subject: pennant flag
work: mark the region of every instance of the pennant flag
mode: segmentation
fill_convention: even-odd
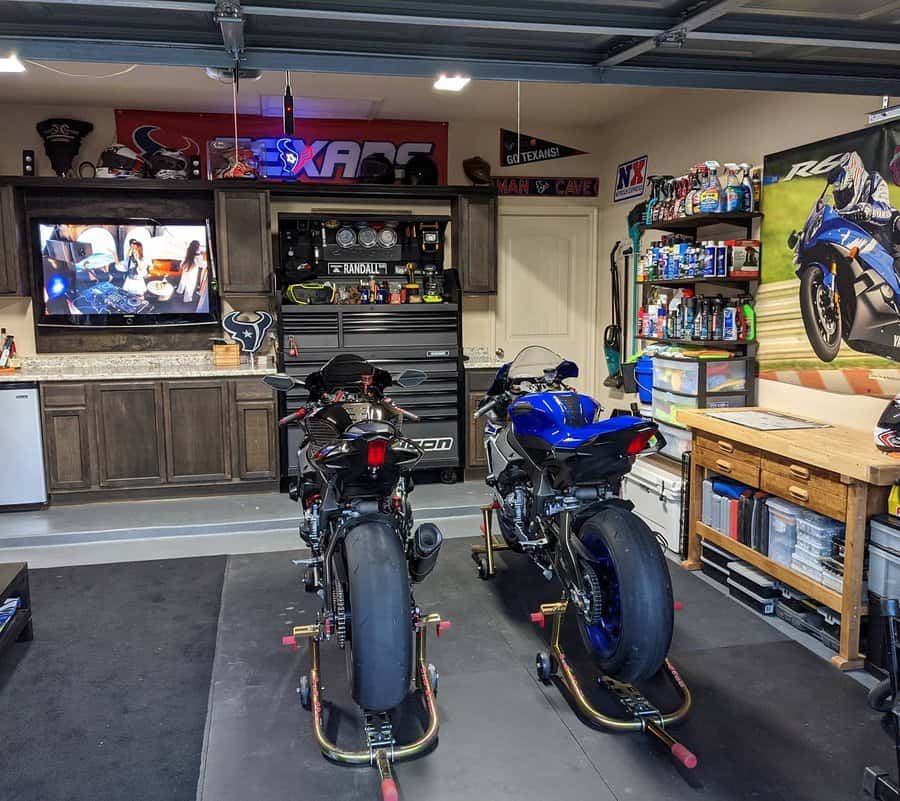
[[[521,134],[517,137],[516,132],[500,128],[500,164],[504,167],[508,167],[586,154],[580,150],[525,134]]]

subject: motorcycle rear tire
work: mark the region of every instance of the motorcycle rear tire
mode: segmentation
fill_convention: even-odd
[[[627,684],[654,676],[662,667],[670,647],[674,621],[674,607],[671,580],[665,558],[654,535],[642,520],[630,511],[615,506],[598,511],[579,528],[578,536],[590,550],[605,549],[612,563],[618,585],[619,631],[617,643],[611,653],[600,655],[591,645],[583,619],[579,614],[578,625],[585,647],[602,673]],[[602,583],[605,579],[601,565],[593,565]]]
[[[403,701],[409,690],[412,671],[412,631],[410,582],[405,552],[398,533],[386,522],[367,521],[351,529],[346,536],[344,544],[350,600],[350,631],[352,694],[357,704],[366,711],[383,712],[395,708]]]
[[[841,346],[841,320],[838,316],[836,335],[832,341],[828,341],[819,329],[818,314],[816,307],[815,295],[817,291],[817,285],[822,283],[824,276],[824,270],[820,265],[814,264],[807,267],[802,271],[800,279],[800,300],[801,314],[808,340],[817,357],[824,362],[831,362],[836,358]]]

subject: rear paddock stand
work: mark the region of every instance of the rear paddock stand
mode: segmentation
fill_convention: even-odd
[[[428,624],[434,624],[437,637],[451,626],[450,621],[442,620],[438,613],[418,616],[415,626],[415,670],[416,686],[422,693],[428,716],[428,723],[422,736],[409,744],[399,745],[395,741],[390,720],[386,713],[365,713],[366,750],[349,750],[340,748],[328,739],[324,726],[319,650],[319,644],[325,633],[323,623],[294,627],[292,635],[284,637],[282,642],[296,650],[299,639],[307,638],[310,645],[310,669],[308,677],[302,674],[300,684],[301,704],[312,710],[314,736],[324,756],[337,763],[355,765],[370,765],[378,770],[383,801],[398,801],[399,795],[392,769],[392,763],[425,753],[437,740],[439,720],[435,697],[438,675],[433,665],[427,663],[426,642]]]
[[[697,757],[686,747],[670,735],[667,729],[686,718],[692,704],[691,692],[669,659],[664,664],[666,673],[682,698],[681,705],[673,712],[663,713],[657,708],[633,685],[620,682],[608,676],[600,676],[597,681],[616,697],[627,712],[627,716],[613,717],[600,712],[588,700],[560,645],[561,624],[569,603],[564,599],[556,603],[542,604],[539,612],[532,613],[531,620],[544,629],[547,616],[553,618],[549,653],[539,652],[536,658],[537,675],[542,682],[549,683],[555,675],[561,680],[578,710],[589,722],[602,729],[618,732],[629,731],[642,731],[658,739],[678,762],[692,770],[698,763]]]
[[[483,544],[472,545],[472,558],[477,566],[479,577],[484,580],[492,578],[495,574],[494,552],[499,551],[510,550],[509,546],[503,541],[494,538],[492,528],[493,512],[498,506],[496,501],[481,507],[483,521],[480,528],[483,538]]]

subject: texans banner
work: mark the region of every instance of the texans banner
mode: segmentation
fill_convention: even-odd
[[[644,155],[618,165],[616,172],[616,181],[613,200],[617,202],[643,196],[645,190],[648,162],[648,156]]]
[[[585,154],[585,151],[580,150],[525,134],[517,134],[513,131],[506,129],[500,129],[500,166],[508,167]]]
[[[534,196],[557,197],[596,197],[599,193],[599,178],[593,177],[539,177],[506,176],[493,178],[493,182],[499,196]]]
[[[414,154],[427,154],[437,165],[441,185],[447,182],[448,123],[399,120],[349,120],[295,119],[295,136],[283,137],[281,118],[241,114],[237,120],[240,139],[260,140],[265,152],[263,175],[269,179],[341,183],[355,182],[361,161],[367,156],[379,153],[401,166]],[[233,137],[233,117],[228,114],[214,114],[128,110],[116,110],[117,140],[144,156],[163,148],[178,150],[188,156],[199,156],[203,175],[207,174],[206,143],[220,137]]]

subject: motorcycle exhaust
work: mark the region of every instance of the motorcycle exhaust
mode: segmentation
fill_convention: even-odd
[[[432,572],[437,560],[443,539],[440,529],[432,523],[423,523],[416,530],[413,538],[412,555],[410,561],[410,574],[413,582],[421,582]]]

